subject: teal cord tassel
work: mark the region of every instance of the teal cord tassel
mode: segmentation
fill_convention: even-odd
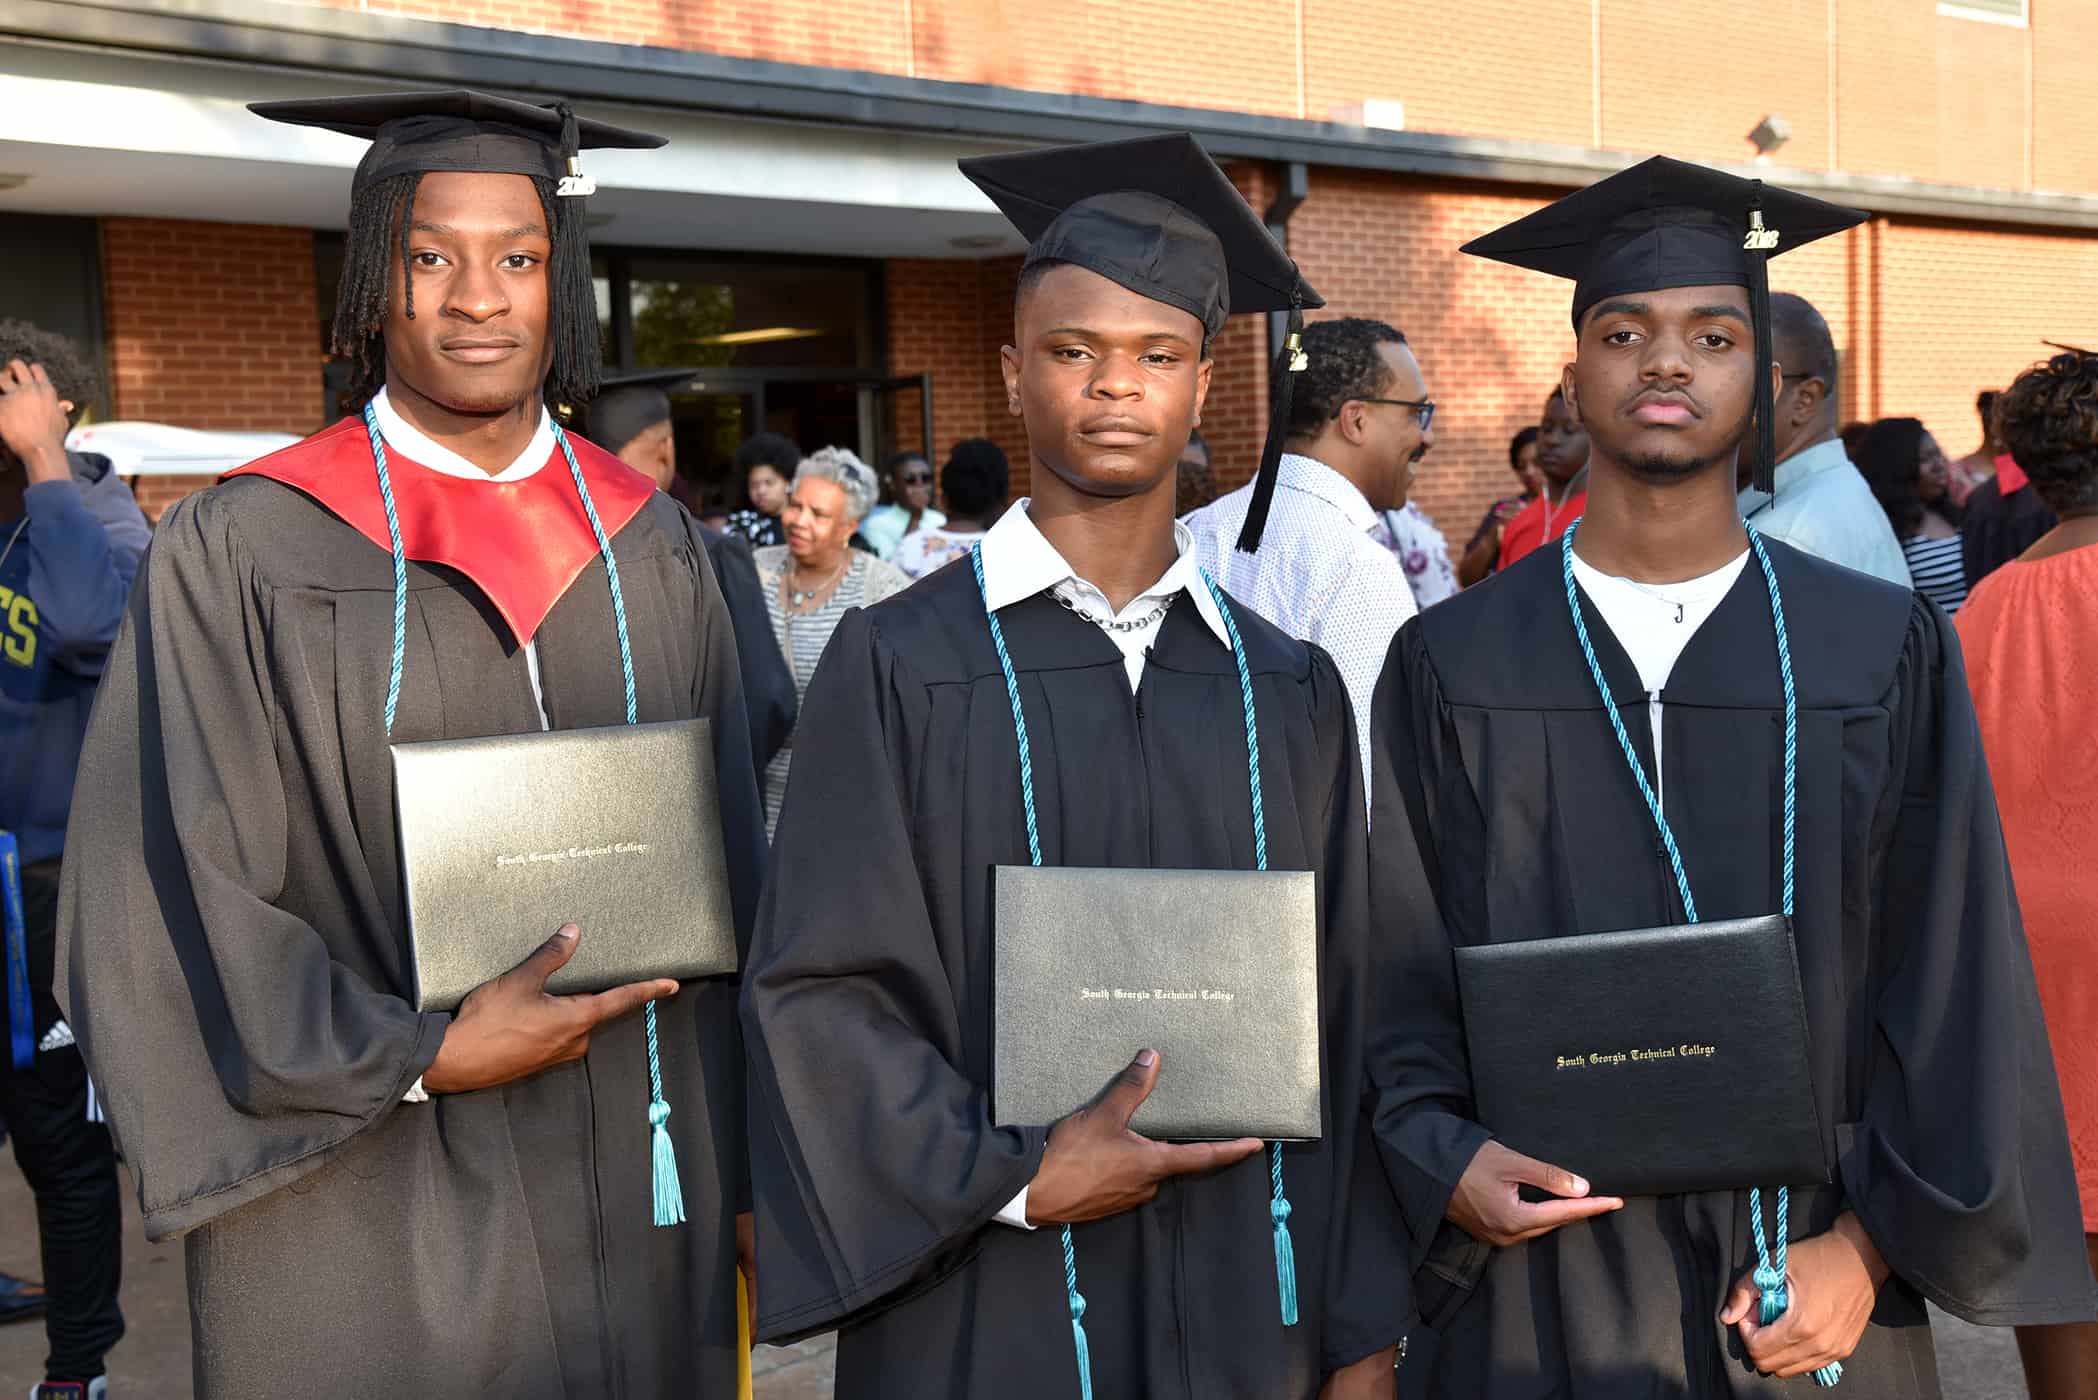
[[[658,1227],[682,1225],[686,1220],[680,1180],[673,1143],[666,1124],[672,1110],[662,1095],[655,1004],[651,1002],[646,1005],[644,1018],[651,1086],[648,1120],[651,1126],[653,1222]]]
[[[666,1127],[671,1110],[666,1101],[657,1099],[650,1103],[648,1115],[651,1126],[652,1152],[653,1223],[658,1227],[681,1225],[686,1221],[680,1181],[673,1143]]]
[[[1067,1224],[1062,1227],[1062,1248],[1064,1259],[1067,1290],[1067,1301],[1072,1324],[1076,1362],[1079,1375],[1081,1400],[1092,1400],[1093,1392],[1090,1371],[1089,1347],[1082,1320],[1086,1309],[1086,1302],[1078,1291],[1076,1282],[1075,1249],[1071,1227]]]
[[[1270,1204],[1282,1324],[1293,1327],[1298,1321],[1297,1282],[1292,1238],[1287,1223],[1293,1209],[1282,1191],[1281,1166],[1281,1145],[1277,1143],[1271,1146],[1274,1195]]]

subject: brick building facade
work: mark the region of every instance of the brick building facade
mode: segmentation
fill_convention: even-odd
[[[1571,345],[1563,284],[1457,254],[1461,242],[1648,152],[1737,165],[1753,154],[1743,134],[1769,113],[1791,131],[1767,175],[1872,211],[1871,223],[1783,260],[1776,285],[1809,295],[1836,332],[1846,416],[1916,413],[1955,455],[1975,445],[1972,399],[2060,341],[2098,339],[2098,134],[2082,118],[2083,68],[2098,38],[2098,0],[1763,0],[1752,6],[1625,0],[1416,0],[1399,9],[1326,0],[1164,0],[1132,10],[994,0],[589,0],[200,0],[172,19],[130,0],[25,1],[0,20],[0,97],[136,105],[167,97],[168,136],[50,148],[109,165],[95,194],[38,167],[0,209],[95,216],[113,414],[207,428],[307,430],[321,422],[322,230],[339,226],[345,157],[249,135],[235,98],[401,84],[560,92],[638,126],[681,122],[671,150],[694,162],[617,209],[599,244],[865,257],[874,304],[861,376],[932,375],[934,446],[981,434],[1005,444],[1026,489],[1023,434],[1007,411],[996,352],[1008,332],[1018,250],[979,198],[943,172],[966,151],[1187,126],[1221,156],[1256,209],[1267,209],[1299,164],[1309,193],[1286,222],[1290,249],[1333,313],[1380,316],[1408,333],[1442,409],[1418,496],[1456,543],[1506,484],[1505,442],[1536,413]],[[1243,317],[1220,340],[1206,432],[1226,482],[1244,478],[1264,432],[1266,327]],[[915,441],[916,389],[902,389],[871,446]],[[223,220],[192,195],[200,180],[230,190]],[[201,174],[163,191],[154,170],[187,161]],[[867,187],[833,197],[825,188],[847,176]],[[212,164],[221,144],[255,146]]]

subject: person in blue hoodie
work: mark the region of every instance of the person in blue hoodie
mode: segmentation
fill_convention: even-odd
[[[35,1196],[46,1281],[47,1379],[32,1392],[33,1400],[105,1395],[104,1357],[125,1330],[118,1300],[121,1252],[119,1189],[112,1135],[93,1110],[85,1065],[52,993],[56,904],[62,849],[77,765],[94,693],[150,531],[128,488],[103,457],[69,453],[63,444],[71,416],[93,396],[93,374],[71,342],[21,321],[0,320],[0,829],[13,839],[21,917],[7,946],[9,996],[0,997],[0,1117]]]

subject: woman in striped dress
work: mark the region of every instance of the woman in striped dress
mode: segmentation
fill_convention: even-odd
[[[1960,531],[1948,492],[1948,464],[1936,440],[1915,417],[1881,419],[1869,428],[1860,441],[1855,461],[1888,517],[1907,560],[1915,589],[1951,615],[1964,603],[1968,586],[1962,560]]]
[[[908,586],[911,580],[892,565],[867,552],[851,548],[848,542],[879,496],[873,471],[848,449],[826,447],[801,462],[795,473],[789,498],[781,516],[786,542],[753,551],[772,626],[796,682],[797,700],[804,695],[822,653],[838,623],[850,608],[868,606]],[[793,734],[765,768],[763,790],[768,837],[776,825],[786,790],[794,746]]]

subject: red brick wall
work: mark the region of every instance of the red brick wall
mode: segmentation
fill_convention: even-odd
[[[1389,321],[1408,335],[1437,403],[1436,442],[1417,480],[1415,498],[1459,547],[1490,501],[1507,493],[1506,442],[1536,417],[1572,350],[1569,283],[1459,254],[1458,245],[1543,203],[1552,191],[1318,169],[1290,228],[1292,253],[1329,305],[1318,316],[1361,315]],[[1953,454],[1974,445],[1972,401],[1977,389],[2002,385],[2043,352],[2042,338],[2098,344],[2098,240],[2065,234],[2013,233],[1955,224],[1880,220],[1788,255],[1773,267],[1774,287],[1806,295],[1828,320],[1838,349],[1843,417],[1919,415]],[[942,451],[960,436],[988,435],[1004,444],[1014,461],[1014,495],[1027,491],[1026,454],[1017,423],[1006,412],[996,350],[1008,337],[1016,259],[890,263],[888,284],[892,373],[935,373],[937,441]],[[1263,317],[1238,317],[1217,343],[1212,392],[1202,423],[1225,487],[1249,477],[1265,431],[1266,368]],[[1269,171],[1239,166],[1233,173],[1258,208],[1268,198]]]
[[[104,294],[116,416],[204,429],[309,432],[320,425],[322,406],[313,234],[306,229],[112,217],[103,221]]]
[[[1978,389],[2005,386],[2020,371],[2051,353],[2042,339],[2082,345],[2098,344],[2098,245],[2084,238],[2034,233],[1985,232],[1958,224],[1909,222],[1886,228],[1879,335],[1882,351],[1881,413],[1920,416],[1951,456],[1972,450],[1980,435],[1972,404]]]
[[[296,228],[111,217],[102,221],[104,294],[114,416],[202,429],[308,432],[320,426],[323,413],[313,233]],[[149,516],[204,482],[187,478],[147,478],[139,483],[139,496]]]
[[[1429,0],[1385,8],[1340,0],[1157,0],[1135,7],[1041,5],[1034,0],[322,0],[331,5],[438,20],[926,78],[1316,119],[1368,98],[1400,99],[1413,129],[1578,144],[1704,159],[1746,159],[1745,132],[1769,110],[1786,116],[1794,136],[1779,158],[1789,164],[2002,187],[2098,191],[2098,132],[2088,120],[2089,56],[2098,45],[2098,8],[2088,3],[2034,4],[2032,28],[2014,28],[1937,15],[1934,0],[1760,0],[1754,4],[1684,6],[1664,0]]]
[[[985,261],[893,260],[886,265],[885,291],[889,341],[888,371],[894,375],[933,373],[935,450],[940,457],[960,438],[983,435],[1001,444],[1012,463],[1012,497],[1028,494],[1032,475],[1023,426],[1008,410],[998,351],[1011,339],[1013,302],[1021,259],[1002,258]],[[1266,382],[1264,317],[1235,317],[1214,345],[1211,393],[1200,424],[1223,485],[1235,485],[1252,474],[1264,439]],[[1234,166],[1233,176],[1258,209],[1270,199],[1267,171],[1255,166]],[[910,425],[919,411],[915,396],[907,393],[898,407],[899,420]]]

